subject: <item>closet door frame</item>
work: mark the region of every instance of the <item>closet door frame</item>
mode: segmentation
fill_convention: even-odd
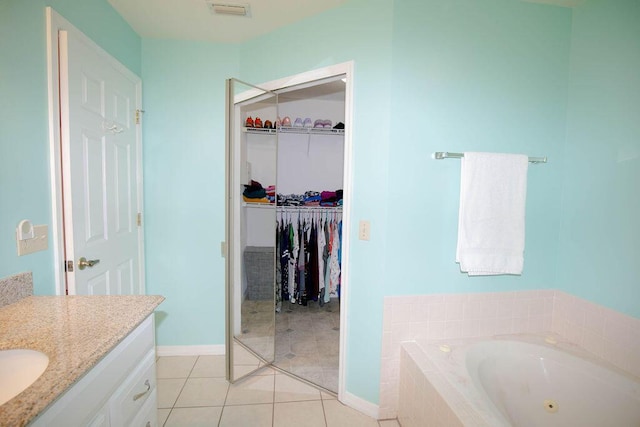
[[[343,222],[342,234],[343,238],[342,244],[340,329],[338,400],[357,409],[363,406],[360,399],[346,392],[346,359],[347,349],[349,297],[350,293],[349,280],[350,261],[351,211],[353,190],[352,167],[352,145],[353,101],[353,86],[354,62],[350,61],[330,66],[263,83],[257,84],[260,88],[277,93],[286,92],[288,88],[297,89],[307,86],[314,86],[322,80],[334,78],[341,76],[346,77],[345,88],[345,119],[343,187],[344,193],[342,214]],[[236,102],[243,101],[236,98]]]

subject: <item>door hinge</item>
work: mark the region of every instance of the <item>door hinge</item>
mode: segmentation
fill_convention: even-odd
[[[65,262],[65,271],[68,272],[72,272],[74,271],[73,260],[68,260],[66,261]]]
[[[135,122],[136,124],[140,124],[140,122],[141,114],[142,114],[146,111],[144,110],[136,109],[135,114]]]
[[[139,226],[139,228],[142,224],[142,215],[143,214],[139,213],[137,215],[137,226]]]

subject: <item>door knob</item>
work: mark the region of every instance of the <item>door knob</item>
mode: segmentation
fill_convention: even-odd
[[[81,257],[78,261],[78,269],[83,270],[87,267],[92,267],[96,264],[100,262],[100,260],[99,259],[91,260],[86,260],[86,258],[85,257]]]

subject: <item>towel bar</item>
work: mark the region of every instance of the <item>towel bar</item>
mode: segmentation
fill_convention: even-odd
[[[448,158],[464,158],[464,153],[446,152],[434,152],[434,158],[438,160]],[[547,156],[543,157],[529,157],[528,159],[530,163],[538,164],[539,163],[547,163]]]

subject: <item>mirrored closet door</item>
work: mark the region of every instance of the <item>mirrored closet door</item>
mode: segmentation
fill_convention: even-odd
[[[275,253],[274,225],[276,220],[276,213],[273,193],[276,181],[277,133],[271,127],[273,121],[256,123],[260,118],[277,117],[278,105],[277,94],[231,78],[227,83],[227,163],[227,277],[227,376],[230,381],[236,381],[273,362],[275,353],[275,302],[274,295]]]
[[[235,381],[262,367],[269,365],[334,393],[338,393],[340,348],[340,320],[342,220],[345,144],[345,79],[342,74],[333,77],[277,89],[272,92],[231,79],[228,83],[228,219],[228,328],[229,380]]]

